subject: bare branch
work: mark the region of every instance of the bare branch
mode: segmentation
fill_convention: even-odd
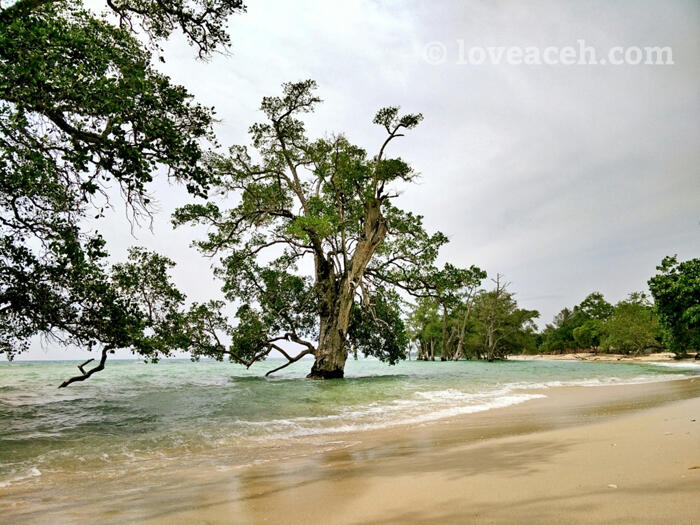
[[[273,344],[274,345],[270,345],[282,353],[288,358],[288,362],[272,370],[268,371],[265,375],[266,377],[292,364],[300,359],[305,356],[314,353],[310,350],[303,351],[295,357],[291,357],[278,346]]]
[[[70,385],[71,383],[85,380],[95,373],[100,371],[104,369],[108,351],[109,351],[109,348],[103,348],[101,358],[99,364],[95,367],[91,369],[86,372],[83,367],[95,359],[90,359],[78,366],[83,375],[75,376],[65,380],[58,388],[64,388]]]

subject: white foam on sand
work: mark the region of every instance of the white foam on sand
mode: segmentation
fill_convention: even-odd
[[[453,388],[435,390],[415,391],[407,398],[381,403],[377,402],[345,409],[335,414],[289,418],[254,422],[242,420],[236,422],[237,426],[255,428],[254,435],[246,436],[255,440],[284,439],[315,435],[372,430],[397,426],[422,424],[452,417],[503,408],[547,396],[541,392],[533,393],[527,391],[579,386],[588,387],[639,384],[688,378],[685,374],[663,375],[642,375],[630,378],[607,377],[572,380],[557,380],[542,382],[514,382],[501,385],[497,388],[476,392],[466,392]]]
[[[496,391],[477,393],[467,393],[452,389],[415,392],[411,400],[398,400],[390,404],[374,404],[343,411],[337,414],[314,417],[303,417],[257,422],[239,421],[242,426],[256,426],[263,434],[252,439],[273,440],[316,435],[373,430],[397,426],[422,424],[456,416],[503,408],[547,396],[539,393],[513,393],[511,388],[504,388]]]
[[[682,362],[678,363],[674,362],[650,362],[645,364],[647,364],[661,367],[678,369],[695,370],[700,370],[700,363],[690,362]]]
[[[35,467],[33,467],[8,479],[0,481],[0,488],[4,488],[16,483],[30,480],[34,478],[40,477],[42,474],[40,470]]]

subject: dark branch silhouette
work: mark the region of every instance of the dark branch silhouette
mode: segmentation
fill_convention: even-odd
[[[105,368],[105,364],[107,357],[107,353],[109,352],[109,348],[104,348],[102,351],[101,358],[99,364],[93,368],[85,371],[84,367],[95,359],[90,359],[78,366],[83,375],[75,376],[65,380],[58,388],[63,388],[69,385],[74,382],[83,381],[89,378],[93,374],[102,370]]]

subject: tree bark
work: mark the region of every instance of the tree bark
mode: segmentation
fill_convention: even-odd
[[[320,326],[319,341],[315,356],[315,362],[307,378],[316,379],[331,379],[344,377],[344,367],[348,354],[346,339],[355,292],[361,282],[367,266],[372,256],[383,241],[387,231],[385,220],[381,213],[381,199],[374,199],[365,205],[365,213],[364,230],[362,238],[358,243],[344,273],[337,274],[332,264],[319,249],[315,255],[316,290],[319,295],[319,308]]]
[[[345,337],[347,330],[347,322],[343,323],[339,317],[331,317],[321,320],[321,327],[318,346],[315,356],[315,361],[310,372],[306,377],[313,379],[332,379],[344,377],[344,367],[347,357],[347,353]]]
[[[462,358],[463,354],[463,346],[466,334],[466,328],[467,322],[470,316],[473,304],[473,291],[470,291],[467,300],[467,307],[461,322],[459,329],[459,333],[458,340],[457,349],[453,357],[453,361],[457,361]]]
[[[313,379],[331,379],[344,377],[344,367],[347,357],[346,337],[349,325],[350,313],[353,303],[354,289],[346,280],[336,275],[331,264],[323,258],[316,257],[316,279],[319,296],[319,306],[320,328],[318,345],[315,354],[315,361],[310,372],[307,377]]]
[[[419,361],[423,361],[427,360],[427,351],[425,341],[421,338],[418,342],[418,352],[417,359],[415,359]]]
[[[447,310],[445,305],[443,303],[442,308],[442,330],[441,353],[441,361],[446,361],[448,358],[448,352],[447,345],[448,347],[447,336]]]

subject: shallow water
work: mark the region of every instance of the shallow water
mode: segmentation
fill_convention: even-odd
[[[700,366],[689,364],[558,362],[404,362],[392,367],[373,360],[348,361],[345,380],[315,381],[303,379],[311,364],[304,360],[265,380],[264,372],[280,364],[272,359],[248,370],[238,365],[206,361],[170,360],[154,365],[136,361],[112,361],[105,370],[88,380],[60,390],[55,387],[75,372],[75,362],[20,362],[0,364],[0,487],[35,482],[44,475],[99,471],[101,476],[116,477],[127,471],[153,468],[155,458],[164,462],[206,461],[225,449],[235,465],[258,461],[295,440],[315,439],[314,444],[332,443],[334,433],[429,421],[456,415],[496,409],[543,396],[542,389],[573,385],[591,386],[670,380],[700,375]]]

